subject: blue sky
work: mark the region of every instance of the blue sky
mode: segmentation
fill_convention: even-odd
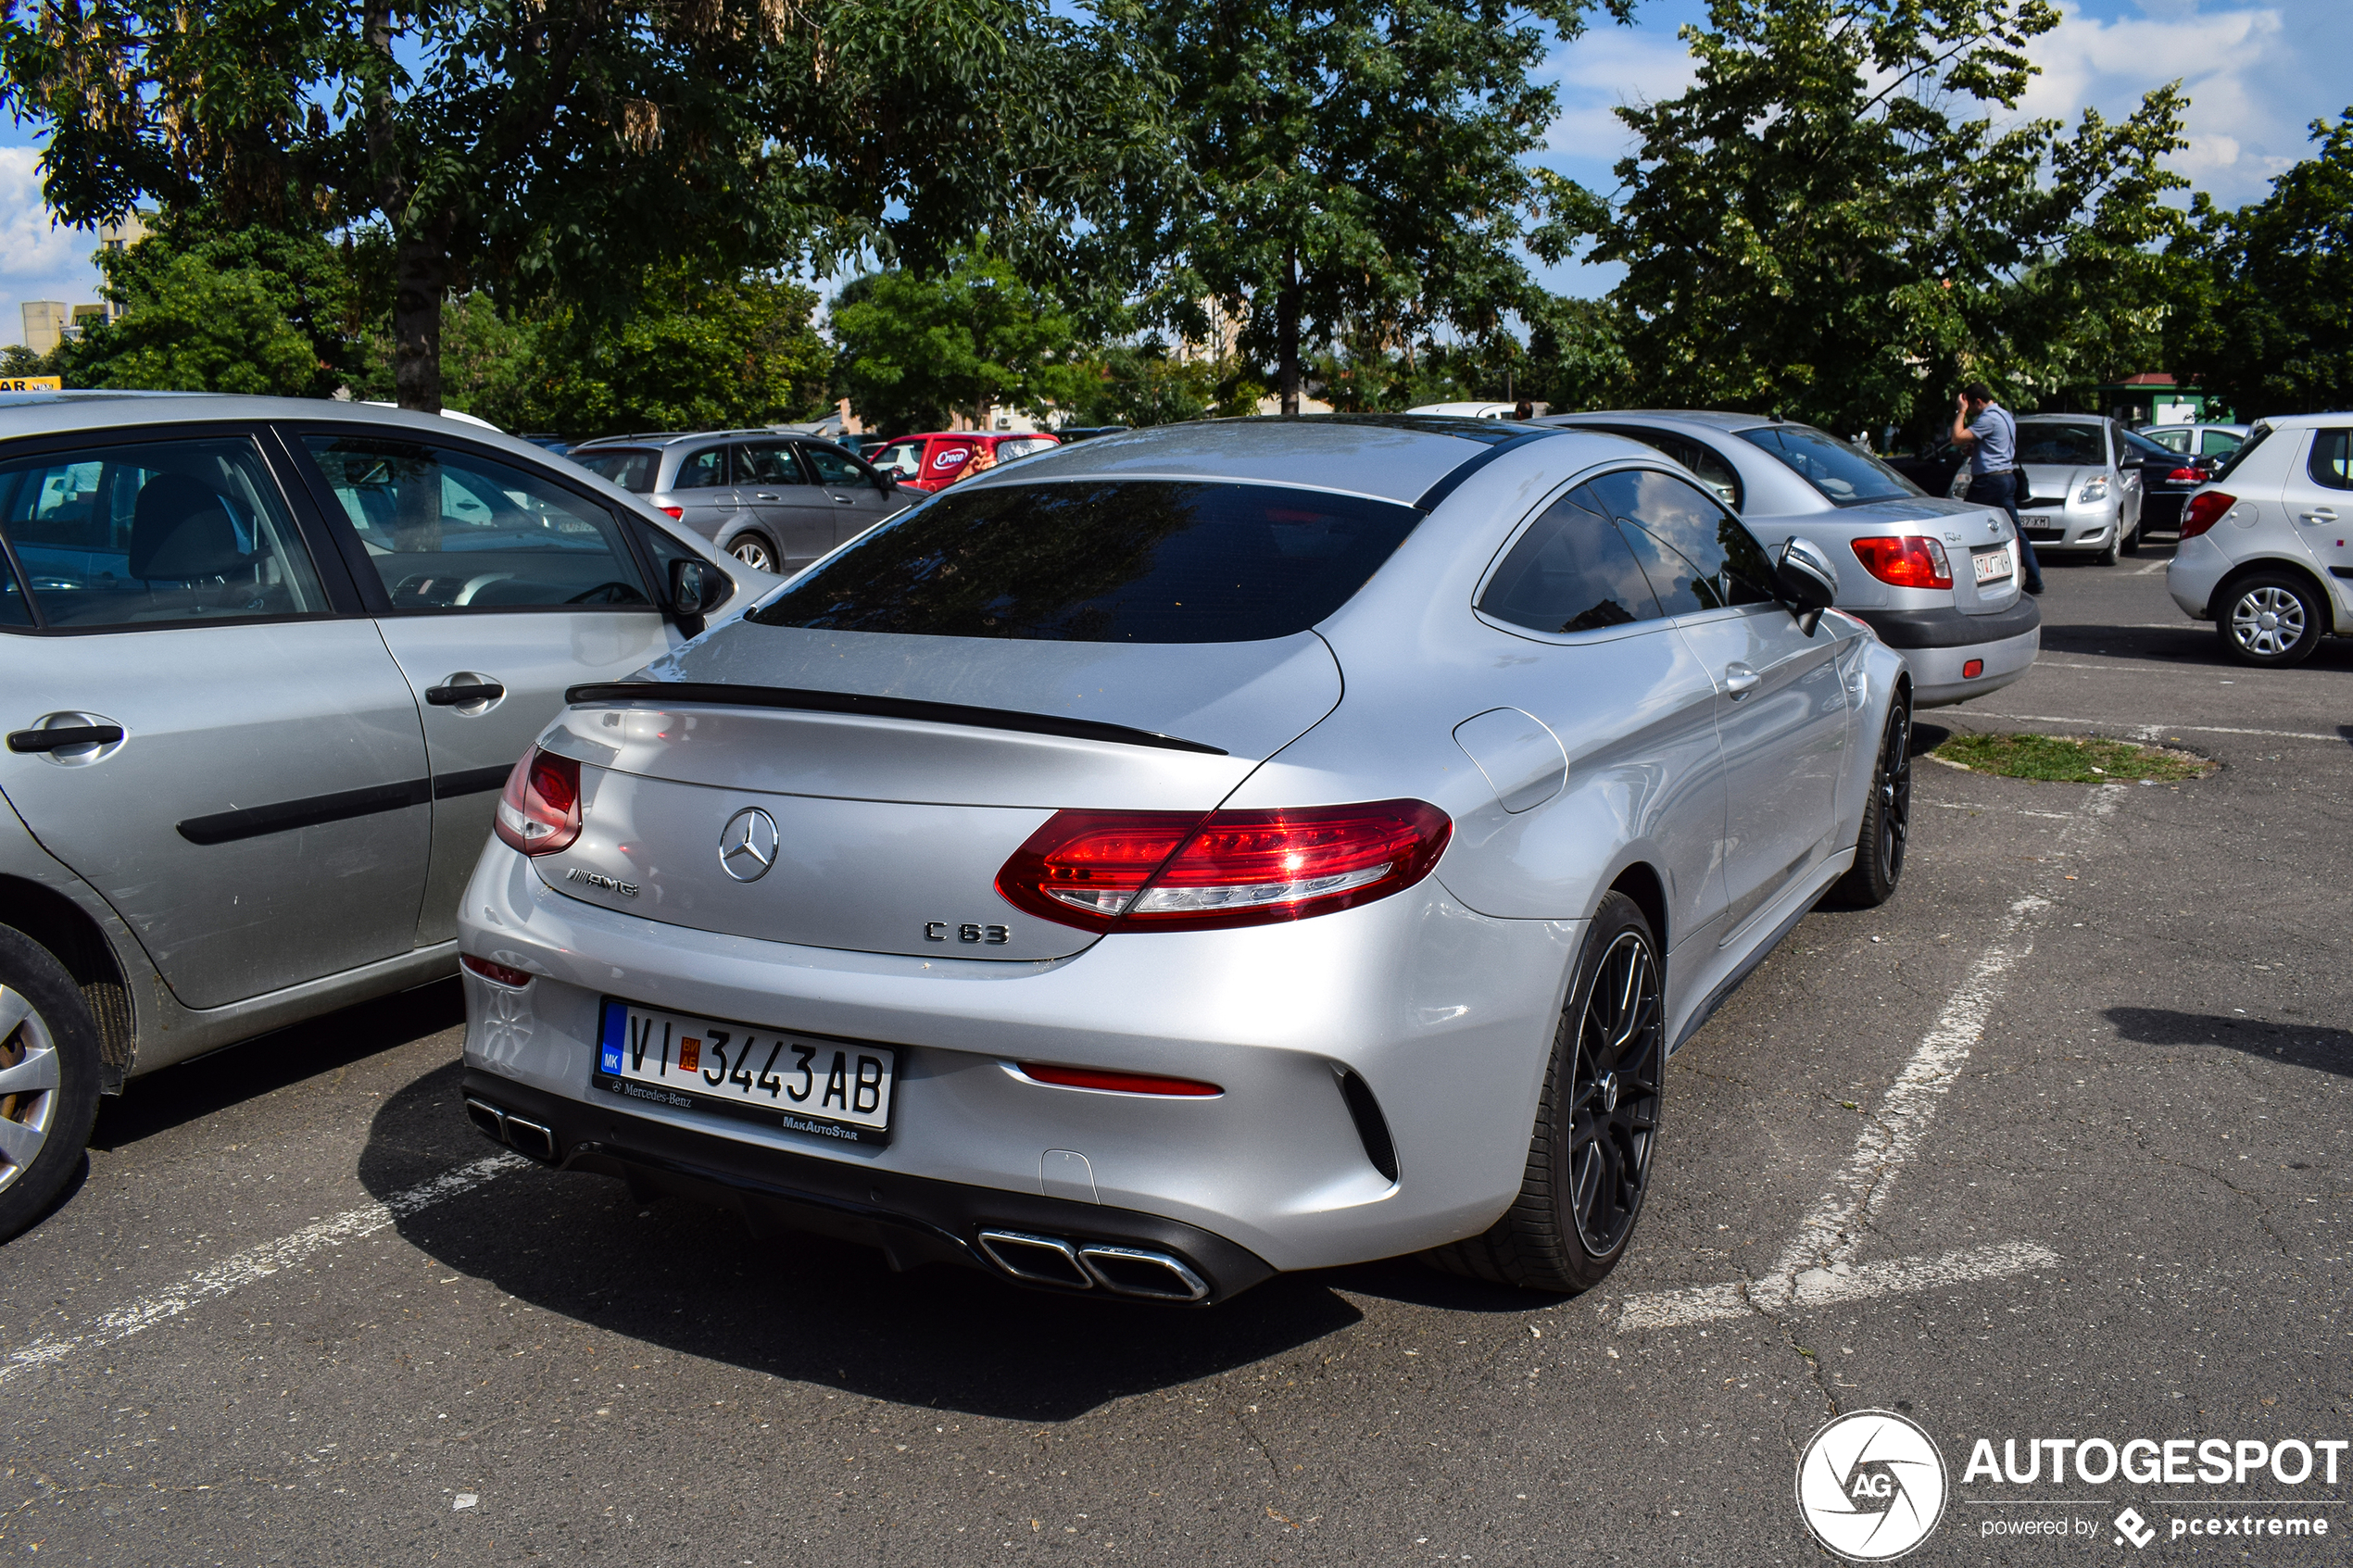
[[[2021,116],[2073,119],[2088,105],[2120,119],[2148,89],[2181,77],[2190,96],[2189,148],[2174,159],[2176,169],[2226,207],[2262,197],[2269,179],[2305,155],[2307,123],[2353,106],[2353,5],[2345,0],[2061,0],[2067,19],[2031,51],[2043,71],[2020,110]],[[1541,162],[1598,190],[1611,188],[1611,168],[1629,140],[1611,109],[1620,103],[1674,95],[1689,80],[1689,58],[1675,31],[1705,16],[1705,0],[1641,0],[1636,26],[1603,25],[1555,52],[1546,69],[1558,85],[1563,111]],[[89,234],[55,228],[38,195],[37,144],[22,127],[0,127],[0,342],[22,341],[17,301],[44,298],[77,303],[94,299],[97,279],[86,257],[95,244]],[[1541,274],[1554,291],[1592,296],[1609,288],[1616,270],[1571,263]]]

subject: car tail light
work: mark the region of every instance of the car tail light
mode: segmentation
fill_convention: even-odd
[[[581,832],[580,797],[580,764],[574,759],[535,747],[520,759],[508,778],[493,823],[498,838],[529,857],[555,853],[572,846]]]
[[[1982,658],[1965,661],[1962,670],[1963,679],[1976,679],[1982,675],[1984,666]]]
[[[662,506],[657,508],[674,521],[683,519],[683,506]]]
[[[999,892],[1017,908],[1050,921],[1090,931],[1225,928],[1298,920],[1367,903],[1411,886],[1433,867],[1451,835],[1451,821],[1436,807],[1412,799],[1293,809],[1194,813],[1060,811],[1040,827],[1008,860],[996,880]]]
[[[2186,466],[2174,469],[2165,476],[2165,483],[2195,484],[2204,483],[2207,477],[2203,470],[2195,466]]]
[[[1894,586],[1924,588],[1950,588],[1953,583],[1948,558],[1942,544],[1933,538],[1917,535],[1864,537],[1852,542],[1854,552],[1870,575]]]
[[[1024,1075],[1041,1083],[1063,1086],[1171,1097],[1202,1098],[1222,1095],[1222,1086],[1195,1080],[1024,1061],[1017,1065]]]
[[[2225,493],[2208,492],[2192,496],[2184,508],[2179,535],[2184,541],[2203,534],[2237,504],[2235,497]]]
[[[479,958],[470,954],[460,954],[461,962],[465,968],[495,983],[518,989],[528,985],[534,977],[529,972],[511,966]]]

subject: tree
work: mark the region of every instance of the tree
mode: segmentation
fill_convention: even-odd
[[[2026,404],[2152,350],[2158,321],[2117,307],[2142,299],[2160,262],[2152,249],[2180,220],[2158,198],[2184,182],[2157,161],[2182,144],[2178,90],[2157,90],[2120,125],[2088,111],[2071,136],[2051,120],[1999,128],[1991,116],[1959,119],[1957,108],[2014,109],[2032,72],[2024,46],[2060,19],[2049,0],[1710,0],[1708,26],[1682,30],[1698,63],[1695,84],[1678,98],[1618,110],[1641,144],[1616,169],[1620,189],[1607,199],[1554,179],[1555,246],[1591,236],[1590,259],[1628,267],[1611,303],[1638,396],[1665,405],[1781,410],[1846,431],[1945,411],[1956,383],[1981,376]]]
[[[381,228],[390,250],[396,390],[404,408],[439,408],[442,304],[452,294],[484,288],[510,304],[557,295],[580,309],[604,310],[650,262],[713,257],[722,274],[868,245],[922,256],[1000,213],[1034,219],[1066,211],[1109,169],[1129,170],[1149,127],[1126,55],[1102,31],[1051,14],[1043,0],[694,0],[694,4],[480,0],[54,0],[0,19],[0,103],[45,133],[44,196],[70,223],[118,217],[144,195],[178,209],[209,204],[232,224]]]
[[[2169,366],[2218,394],[2243,418],[2353,407],[2353,107],[2331,123],[2322,119],[2309,127],[2319,151],[2276,178],[2268,197],[2227,214],[2217,209],[2201,194],[2192,205],[2193,228],[2171,257],[2177,287],[2168,331]]]
[[[864,275],[846,284],[830,307],[831,329],[839,346],[839,382],[862,420],[882,429],[912,430],[942,425],[955,413],[985,424],[990,409],[1002,406],[1036,411],[1074,401],[1085,385],[1072,320],[1053,298],[1026,283],[1006,257],[982,245],[963,251],[942,270],[927,275],[894,270]]]
[[[1595,0],[1138,0],[1137,26],[1176,83],[1169,110],[1189,180],[1134,207],[1104,244],[1150,270],[1155,313],[1194,340],[1204,335],[1203,301],[1243,319],[1242,349],[1271,362],[1285,412],[1298,410],[1305,344],[1347,330],[1393,347],[1441,320],[1473,337],[1495,333],[1528,285],[1515,248],[1536,200],[1532,173],[1518,160],[1539,146],[1555,114],[1554,92],[1529,80],[1554,39],[1574,36]],[[1624,16],[1631,0],[1605,0],[1611,13]]]
[[[311,339],[289,320],[283,302],[262,273],[221,270],[201,256],[167,253],[129,267],[109,267],[109,291],[126,308],[121,320],[111,325],[91,325],[79,341],[62,344],[56,357],[62,375],[75,386],[295,396],[316,392],[321,370]]]

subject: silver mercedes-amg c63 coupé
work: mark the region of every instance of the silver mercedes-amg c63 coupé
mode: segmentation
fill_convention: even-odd
[[[1838,568],[1805,542],[1760,540],[1658,451],[1610,435],[1499,422],[1404,417],[1204,423],[1109,435],[956,486],[868,534],[625,682],[580,686],[514,771],[459,916],[468,1006],[464,1094],[483,1130],[537,1159],[735,1207],[758,1232],[819,1232],[878,1247],[897,1265],[958,1261],[1038,1286],[1189,1303],[1227,1298],[1272,1273],[1422,1252],[1465,1273],[1560,1292],[1594,1286],[1625,1252],[1656,1163],[1665,1059],[1826,892],[1875,904],[1901,875],[1908,807],[1909,680],[1902,659],[1831,605]]]

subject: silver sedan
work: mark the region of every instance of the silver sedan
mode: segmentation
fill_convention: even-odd
[[[1226,1298],[1271,1273],[1424,1251],[1456,1271],[1554,1292],[1592,1287],[1624,1256],[1655,1171],[1665,1060],[1825,894],[1873,904],[1895,891],[1908,826],[1910,678],[1900,657],[1830,605],[1841,567],[1803,541],[1760,539],[1655,449],[1606,435],[1494,421],[1406,418],[1214,422],[1101,437],[955,487],[877,530],[630,680],[583,685],[516,771],[458,916],[466,957],[468,1110],[486,1134],[539,1160],[725,1203],[760,1229],[820,1231],[883,1248],[896,1262],[958,1261],[1046,1288],[1195,1303]]]

